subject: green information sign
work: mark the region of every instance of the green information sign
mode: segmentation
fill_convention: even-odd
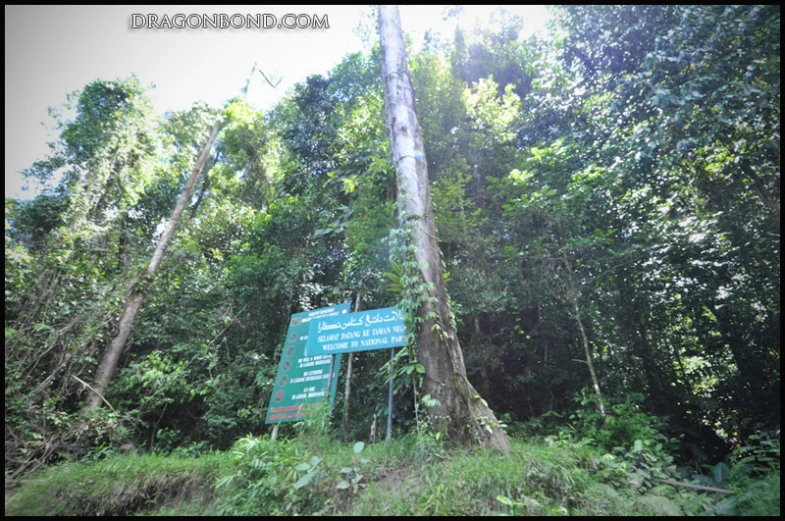
[[[305,348],[311,321],[322,317],[347,315],[351,305],[347,302],[339,305],[295,314],[291,317],[267,413],[266,422],[267,424],[302,420],[307,411],[321,408],[329,388],[331,408],[334,401],[340,365],[340,355],[336,358],[333,354],[305,356]]]
[[[397,308],[392,307],[336,316],[322,316],[311,320],[306,349],[306,355],[315,356],[406,346],[406,329],[404,323],[404,313]]]

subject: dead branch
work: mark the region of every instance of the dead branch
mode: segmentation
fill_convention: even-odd
[[[692,484],[680,482],[670,479],[660,479],[659,481],[670,485],[683,487],[695,489],[726,494],[728,493],[732,493],[732,491],[718,488]]]
[[[87,388],[101,398],[106,405],[113,411],[111,412],[117,412],[106,399],[97,391],[91,386],[87,383],[74,375],[71,376],[83,385],[83,386]]]
[[[282,78],[278,80],[278,82],[274,84],[270,81],[264,73],[263,71],[259,70],[258,71],[272,88],[275,88],[281,83],[282,79]]]

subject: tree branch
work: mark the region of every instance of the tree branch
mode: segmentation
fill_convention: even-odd
[[[278,80],[278,82],[274,84],[270,81],[264,73],[264,72],[259,69],[257,69],[258,71],[272,88],[276,88],[281,82],[282,78]]]
[[[669,484],[671,485],[695,489],[726,494],[728,493],[732,493],[732,491],[718,488],[692,484],[680,482],[670,479],[660,479],[659,482]]]
[[[72,374],[72,377],[82,384],[83,386],[87,388],[101,398],[106,405],[114,412],[116,412],[109,402],[105,399],[103,395],[102,395],[91,386],[87,383],[76,376]]]

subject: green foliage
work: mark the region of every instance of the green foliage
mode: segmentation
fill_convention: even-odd
[[[363,477],[357,464],[368,464],[370,460],[363,458],[357,461],[357,456],[361,453],[364,447],[364,442],[356,442],[352,447],[352,455],[351,466],[344,466],[338,471],[339,477],[332,475],[334,472],[327,464],[321,465],[325,461],[316,456],[312,457],[310,462],[297,465],[294,470],[305,472],[293,486],[296,491],[308,486],[310,495],[324,497],[330,489],[334,487],[337,497],[332,499],[328,499],[323,502],[325,506],[329,504],[338,505],[355,496],[361,488],[365,488],[365,483],[361,483]],[[341,497],[342,493],[337,491],[345,491],[346,497]]]
[[[775,431],[765,431],[750,436],[745,444],[740,446],[733,451],[730,458],[733,469],[732,477],[737,479],[762,475],[772,471],[778,471],[780,467],[780,430]]]
[[[750,436],[748,443],[737,448],[731,455],[731,467],[715,467],[714,476],[715,483],[725,483],[732,488],[733,492],[724,497],[716,506],[715,512],[719,515],[750,515],[773,516],[780,515],[780,431],[763,433]]]
[[[781,481],[779,472],[772,472],[762,478],[750,479],[740,482],[737,489],[716,505],[715,512],[719,515],[733,516],[740,515],[769,516],[779,516],[781,512],[781,494],[780,489]]]
[[[225,453],[202,453],[195,457],[149,455],[115,455],[95,462],[67,463],[36,473],[7,500],[6,511],[10,515],[164,514],[251,515],[285,514],[402,515],[635,515],[778,514],[779,502],[778,474],[765,474],[748,483],[749,475],[729,476],[728,481],[740,485],[731,495],[710,494],[663,484],[646,489],[624,481],[612,484],[604,483],[602,452],[588,445],[512,440],[512,453],[507,457],[485,450],[453,450],[442,459],[427,461],[418,453],[414,436],[368,446],[360,442],[349,445],[327,444],[320,456],[310,456],[300,439],[270,441],[268,437],[247,436],[237,441],[232,450]]]
[[[368,494],[355,504],[352,513],[360,515],[426,515],[486,515],[506,512],[496,497],[502,495],[514,502],[523,502],[530,497],[531,512],[541,514],[564,514],[579,498],[580,492],[587,484],[589,473],[579,467],[580,461],[567,449],[551,449],[544,445],[524,444],[512,439],[512,454],[508,458],[489,451],[452,451],[447,458],[425,464],[415,462],[408,480],[399,480],[388,493],[381,492],[374,483],[369,484]],[[375,491],[374,497],[367,497]]]
[[[236,471],[219,479],[216,483],[217,490],[226,489],[224,501],[219,511],[222,515],[249,515],[264,512],[271,513],[288,510],[294,505],[285,503],[296,474],[296,466],[300,460],[301,452],[294,443],[284,440],[273,442],[268,437],[260,438],[248,436],[237,441],[232,451],[232,458],[235,463]]]
[[[601,470],[596,474],[603,482],[614,485],[626,482],[637,488],[649,489],[656,486],[660,479],[668,479],[675,475],[676,469],[671,455],[677,443],[663,435],[664,421],[640,410],[638,403],[644,398],[640,395],[631,395],[622,403],[610,404],[604,419],[594,406],[595,395],[585,390],[574,399],[579,407],[568,417],[569,423],[559,433],[559,437],[549,436],[545,440],[557,445],[572,444],[593,446],[606,453],[597,461]]]
[[[6,515],[52,515],[80,516],[101,515],[132,515],[166,507],[176,509],[187,503],[192,508],[208,513],[210,509],[204,506],[212,500],[213,481],[226,470],[231,462],[222,454],[205,455],[199,458],[164,457],[153,455],[134,455],[114,456],[92,463],[64,463],[36,473],[6,501]]]
[[[393,513],[500,513],[667,514],[711,512],[717,498],[658,483],[663,476],[679,480],[673,462],[704,470],[693,482],[732,490],[716,513],[775,512],[779,451],[763,433],[779,430],[780,392],[780,8],[769,6],[672,6],[570,6],[554,8],[552,33],[521,39],[522,21],[499,12],[486,28],[459,28],[453,40],[431,41],[410,58],[447,288],[470,381],[515,432],[546,444],[536,450],[600,451],[580,464],[575,488],[488,486],[480,503],[463,499],[467,490],[420,473],[410,479],[429,494],[383,507]],[[51,462],[83,458],[101,465],[130,443],[139,451],[196,455],[209,448],[225,449],[246,432],[261,433],[276,366],[290,314],[360,296],[363,310],[397,304],[407,311],[408,344],[388,366],[386,353],[358,353],[352,382],[351,429],[357,439],[367,434],[369,418],[386,408],[387,378],[395,377],[394,434],[401,437],[382,461],[451,466],[450,454],[420,413],[430,405],[419,393],[425,368],[417,356],[418,309],[434,296],[419,276],[407,230],[398,228],[396,182],[384,125],[379,48],[346,56],[327,76],[311,76],[265,114],[236,99],[219,109],[201,103],[159,119],[138,79],[96,80],[69,97],[70,121],[52,112],[59,137],[24,174],[47,189],[33,201],[6,200],[5,311],[6,472],[13,481]],[[287,466],[289,448],[265,448],[271,472],[236,479],[283,513],[327,511],[322,501],[368,513],[360,483],[348,456],[333,462],[326,414],[300,424],[300,455]],[[112,406],[83,419],[79,411],[97,363],[115,332],[130,278],[144,268],[162,222],[169,217],[209,126],[220,113],[227,121],[160,268],[105,397]],[[607,419],[596,411],[576,316],[580,318],[607,407]],[[238,497],[225,511],[260,512],[257,502]],[[274,474],[287,483],[280,497],[265,483]],[[323,460],[308,471],[293,470],[315,454]],[[291,492],[300,476],[315,470],[308,485]],[[337,496],[326,489],[341,482],[350,485]],[[393,476],[403,493],[417,487]],[[528,462],[532,476],[547,472]]]
[[[635,450],[641,452],[640,444],[647,446],[655,443],[666,444],[670,443],[662,432],[665,426],[664,421],[641,410],[641,403],[644,397],[639,394],[629,394],[623,402],[609,405],[606,418],[602,417],[594,406],[597,397],[586,388],[574,400],[578,408],[568,416],[571,425],[576,433],[599,448],[611,451],[621,447],[629,449],[638,444]]]
[[[305,401],[306,412],[302,420],[294,424],[294,428],[297,435],[298,441],[304,444],[309,452],[317,452],[330,445],[331,441],[329,437],[330,423],[332,412],[329,407],[309,407],[308,401]]]
[[[301,439],[271,441],[268,437],[259,438],[247,436],[236,443],[232,451],[236,471],[220,478],[216,484],[217,489],[225,492],[219,512],[226,515],[305,514],[317,512],[330,505],[335,508],[354,497],[364,485],[359,466],[369,464],[368,458],[356,459],[365,446],[361,441],[352,446],[350,464],[341,466],[336,463],[343,455],[334,454],[335,448],[329,447],[334,452],[323,457],[313,456],[307,458]]]
[[[500,514],[565,515],[628,515],[651,514],[681,515],[685,512],[696,514],[705,513],[712,505],[695,494],[659,489],[646,494],[626,483],[610,486],[601,483],[596,474],[601,453],[588,446],[550,446],[546,443],[526,443],[512,439],[512,453],[508,458],[484,451],[454,452],[445,460],[426,465],[416,464],[404,477],[392,472],[377,482],[370,481],[367,493],[357,499],[348,513],[359,515],[496,515]]]

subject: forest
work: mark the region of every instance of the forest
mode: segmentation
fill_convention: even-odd
[[[58,134],[46,155],[22,173],[43,190],[32,200],[5,199],[5,447],[6,513],[335,514],[780,515],[780,6],[559,6],[547,35],[519,36],[526,21],[498,10],[489,26],[458,29],[450,38],[430,37],[403,62],[409,69],[423,151],[408,157],[427,175],[423,214],[434,218],[424,232],[437,248],[424,268],[410,208],[388,122],[390,66],[374,15],[365,52],[348,55],[326,75],[310,75],[267,112],[256,111],[239,95],[218,108],[196,100],[189,110],[155,115],[148,90],[134,77],[95,80],[67,97],[72,119],[51,111]],[[343,355],[335,405],[296,423],[282,423],[274,441],[265,420],[291,315],[346,302],[359,311],[397,306],[406,312],[409,346]],[[470,404],[470,412],[455,412],[438,356],[465,365],[455,387]],[[390,379],[394,387],[391,433],[386,428]]]

